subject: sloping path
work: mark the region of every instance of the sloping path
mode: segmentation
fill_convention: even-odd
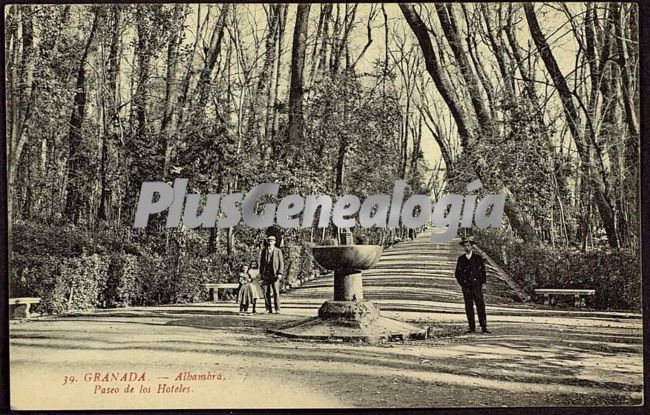
[[[378,305],[396,303],[412,304],[423,301],[430,302],[463,304],[462,293],[454,275],[457,258],[464,252],[459,243],[460,239],[456,238],[445,244],[432,244],[431,239],[431,230],[420,234],[413,240],[406,240],[385,250],[379,262],[373,269],[363,272],[364,297],[370,300],[377,300]],[[515,304],[521,302],[515,291],[492,267],[487,267],[486,304]],[[333,287],[333,275],[308,283],[293,290],[288,296],[294,298],[331,298]]]

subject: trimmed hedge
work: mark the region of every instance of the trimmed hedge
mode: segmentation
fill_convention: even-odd
[[[103,298],[99,299],[101,307],[123,307],[132,305],[135,298],[140,268],[139,257],[133,255],[115,253],[109,258],[109,262],[106,286],[103,292]]]
[[[22,258],[20,262],[30,264],[18,270],[13,262],[11,270],[19,272],[11,272],[10,296],[32,296],[41,297],[41,303],[33,307],[35,311],[50,313],[59,313],[71,310],[85,310],[97,307],[99,303],[98,293],[103,292],[106,288],[108,263],[105,258],[97,254],[74,257],[66,257],[60,258],[50,255],[45,255],[40,257]]]
[[[476,233],[476,240],[481,248],[496,261],[533,297],[535,288],[583,288],[596,290],[596,295],[592,305],[599,310],[613,309],[641,311],[642,303],[640,257],[624,250],[617,251],[606,249],[599,249],[586,252],[561,247],[553,249],[548,246],[526,244],[514,238],[505,230],[487,230]]]
[[[207,300],[208,293],[203,284],[209,282],[234,282],[241,266],[258,259],[262,235],[259,231],[246,228],[237,228],[231,256],[227,256],[224,239],[215,245],[216,252],[207,253],[208,232],[171,230],[150,234],[117,229],[101,228],[91,232],[83,228],[70,225],[56,225],[19,221],[14,224],[10,237],[10,297],[37,296],[43,300],[33,310],[44,313],[59,313],[74,310],[194,302]],[[287,245],[282,248],[288,268],[285,274],[294,281],[304,282],[313,271],[314,265],[309,244],[287,240]]]

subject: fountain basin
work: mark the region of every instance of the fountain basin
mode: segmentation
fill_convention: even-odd
[[[312,248],[313,256],[316,262],[323,267],[329,270],[345,270],[349,269],[360,270],[366,270],[372,268],[380,259],[382,252],[382,247],[374,245],[340,245],[336,246],[324,246]]]

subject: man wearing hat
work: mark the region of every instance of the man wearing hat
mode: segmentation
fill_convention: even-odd
[[[481,328],[483,333],[491,333],[487,328],[484,294],[486,280],[485,261],[479,254],[473,251],[473,247],[477,243],[471,238],[465,238],[459,243],[464,247],[465,253],[458,258],[457,264],[455,272],[455,276],[462,289],[466,312],[469,328],[468,333],[472,333],[476,331],[474,312],[474,303],[475,303]]]
[[[284,271],[284,265],[283,256],[281,250],[275,247],[276,237],[272,235],[268,235],[265,241],[265,245],[260,255],[260,274],[264,285],[267,313],[273,313],[273,308],[271,302],[271,292],[272,294],[276,313],[280,313],[279,290],[279,279],[281,279]]]

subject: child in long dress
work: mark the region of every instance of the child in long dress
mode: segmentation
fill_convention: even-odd
[[[251,290],[251,278],[248,272],[248,266],[244,265],[241,270],[239,274],[239,287],[238,296],[237,300],[240,306],[239,314],[243,314],[248,313],[248,305],[254,302]]]
[[[250,278],[251,283],[250,283],[252,298],[252,313],[256,313],[256,301],[260,298],[265,298],[262,288],[259,281],[259,268],[256,260],[250,262],[250,267],[248,271]]]

